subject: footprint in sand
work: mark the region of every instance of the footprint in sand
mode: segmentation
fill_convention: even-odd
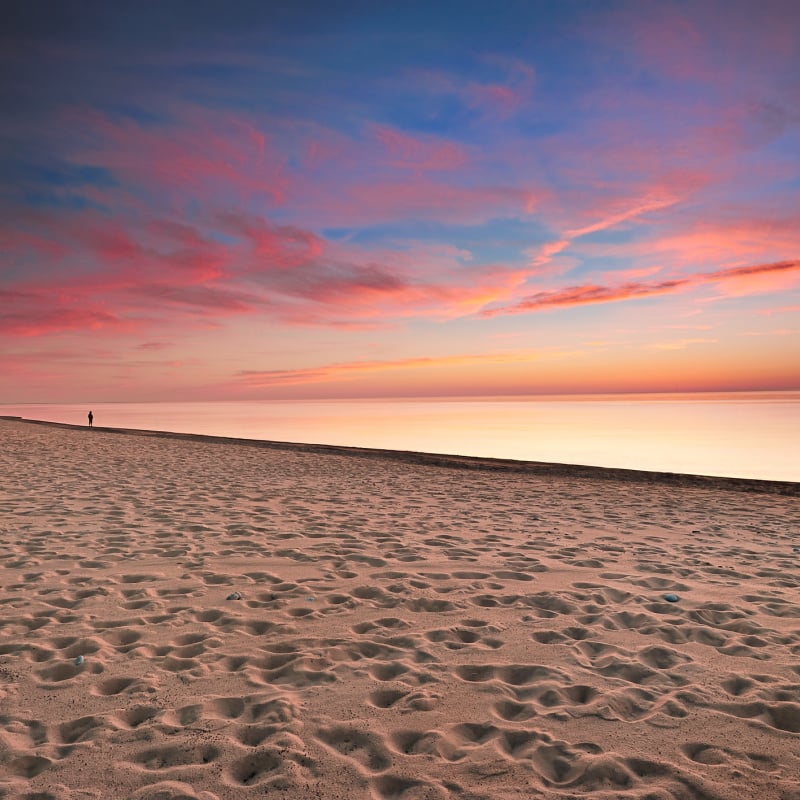
[[[372,772],[380,772],[388,768],[391,764],[391,757],[387,748],[378,735],[357,729],[344,726],[332,726],[318,729],[315,734],[316,738],[332,751],[345,758],[356,762]]]

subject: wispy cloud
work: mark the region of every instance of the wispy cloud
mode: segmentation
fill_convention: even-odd
[[[374,126],[374,135],[386,151],[389,166],[407,170],[432,171],[445,171],[463,168],[468,160],[467,151],[462,145],[452,141],[429,136],[414,136],[387,126]]]
[[[40,336],[68,331],[132,330],[134,322],[123,320],[106,310],[86,308],[84,309],[55,309],[23,312],[7,311],[0,312],[0,331],[6,334],[25,337],[32,336]]]
[[[645,347],[658,350],[682,350],[694,345],[713,344],[717,343],[719,339],[711,338],[685,338],[681,339],[646,344]]]
[[[667,208],[675,204],[679,198],[674,196],[664,197],[647,197],[636,203],[621,210],[609,214],[596,221],[584,226],[566,231],[566,237],[573,239],[585,236],[589,234],[615,227],[622,223],[639,217],[650,212]]]
[[[485,309],[480,314],[487,317],[499,315],[531,312],[549,308],[613,302],[673,293],[706,283],[714,283],[744,279],[761,278],[767,275],[800,273],[800,260],[725,269],[704,273],[699,273],[678,279],[655,282],[629,282],[614,286],[583,285],[569,287],[559,290],[538,292],[523,299],[517,303],[505,307]]]
[[[518,352],[500,352],[473,354],[362,361],[336,363],[297,369],[263,370],[245,370],[234,376],[238,384],[252,388],[278,385],[311,383],[344,379],[356,376],[363,376],[369,373],[414,370],[434,370],[456,366],[477,366],[490,364],[495,365],[532,362],[539,356],[538,351],[522,351]]]

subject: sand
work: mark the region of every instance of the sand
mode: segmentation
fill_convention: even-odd
[[[523,798],[797,800],[800,795],[800,485],[695,480],[612,471],[510,465],[307,447],[263,446],[199,437],[141,435],[3,420],[0,434],[0,798],[60,798],[373,798],[377,800]]]

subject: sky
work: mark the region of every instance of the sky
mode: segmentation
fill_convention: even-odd
[[[800,4],[792,0],[632,0],[536,0],[404,2],[91,2],[5,2],[0,50],[0,403],[475,396],[627,392],[778,390],[800,389]]]

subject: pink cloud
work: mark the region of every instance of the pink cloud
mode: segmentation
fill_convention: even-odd
[[[162,284],[146,284],[133,286],[128,289],[129,294],[137,295],[171,306],[182,306],[201,311],[211,311],[218,314],[249,313],[264,304],[261,298],[251,294],[216,286],[198,285],[181,286]]]
[[[726,3],[723,14],[716,3],[651,3],[641,7],[643,13],[631,14],[621,10],[605,14],[605,24],[596,31],[587,30],[586,34],[595,40],[603,40],[612,30],[614,38],[629,42],[629,56],[637,66],[672,81],[691,81],[740,95],[752,88],[762,86],[763,74],[778,75],[784,70],[789,74],[800,50],[795,32],[800,16],[792,2],[765,7],[762,13],[754,14],[748,2]]]
[[[263,197],[278,205],[283,201],[288,182],[282,157],[270,151],[267,139],[254,122],[225,112],[213,113],[193,106],[173,110],[174,118],[161,124],[143,124],[130,119],[114,119],[97,111],[69,112],[65,121],[68,125],[85,131],[82,141],[71,146],[70,157],[79,163],[105,168],[120,178],[123,185],[171,192],[175,201],[185,199],[187,193],[198,192],[205,201],[216,192],[234,193],[241,198]]]
[[[567,238],[574,239],[593,233],[615,227],[621,223],[634,219],[653,211],[657,211],[674,205],[679,201],[677,196],[668,193],[654,196],[650,195],[616,210],[606,209],[600,212],[601,218],[595,221],[577,228],[567,230],[565,234]],[[615,201],[614,205],[621,205]],[[595,210],[595,214],[599,213]]]
[[[668,96],[649,94],[615,84],[594,89],[585,102],[585,112],[593,119],[590,127],[575,128],[539,142],[537,152],[558,175],[562,188],[550,194],[538,210],[562,238],[572,239],[640,220],[659,221],[678,213],[688,201],[699,207],[710,202],[716,207],[726,203],[745,185],[758,185],[783,179],[791,165],[778,152],[759,158],[757,165],[746,157],[765,148],[800,123],[800,114],[795,110],[797,90],[786,89],[767,99],[763,94],[687,104],[684,97],[679,105]],[[526,141],[507,143],[508,158],[523,164],[529,151]],[[653,128],[652,119],[668,118],[668,127]]]
[[[689,284],[689,280],[672,280],[655,283],[628,283],[613,287],[592,285],[574,286],[559,290],[538,292],[509,307],[496,309],[488,309],[482,312],[482,316],[495,316],[499,314],[528,312],[550,307],[569,306],[610,302],[673,292]]]
[[[386,126],[374,126],[374,135],[385,149],[389,159],[389,165],[396,168],[424,171],[454,170],[463,167],[467,161],[466,148],[452,141],[432,137],[414,136]]]
[[[15,254],[29,253],[36,256],[59,259],[69,251],[63,244],[52,240],[43,234],[32,234],[16,227],[5,225],[0,228],[0,252]]]
[[[734,267],[759,259],[779,261],[788,259],[800,250],[800,219],[795,215],[783,216],[776,214],[768,218],[750,217],[746,218],[723,216],[719,219],[700,220],[688,219],[684,222],[679,214],[671,223],[678,228],[676,232],[652,236],[644,240],[615,243],[611,245],[595,243],[580,245],[581,249],[595,256],[602,255],[613,257],[623,256],[649,260],[656,259],[659,264],[668,262],[674,270],[689,265],[725,264]]]
[[[800,328],[784,328],[780,329],[774,329],[766,331],[746,331],[743,335],[754,337],[790,336],[794,336],[800,334]]]
[[[69,331],[130,330],[135,327],[133,323],[122,319],[110,312],[97,309],[69,309],[65,308],[41,309],[34,308],[23,311],[0,311],[0,329],[5,334],[24,337],[38,336]]]
[[[637,220],[642,216],[668,208],[679,202],[679,195],[673,195],[653,188],[643,197],[623,200],[615,199],[595,199],[593,206],[580,212],[583,217],[593,216],[595,221],[585,222],[578,227],[570,228],[563,232],[562,237],[531,250],[533,257],[530,264],[540,275],[544,274],[543,268],[550,266],[558,256],[571,247],[575,240],[600,231],[614,228],[621,224]],[[560,270],[551,266],[546,274],[557,274]]]
[[[725,280],[759,276],[766,274],[783,273],[794,272],[800,268],[800,261],[794,260],[777,263],[753,265],[741,267],[735,267],[722,269],[709,273],[700,274],[707,280],[712,281]]]
[[[65,126],[84,132],[64,145],[67,160],[106,169],[116,178],[115,186],[81,186],[79,197],[103,206],[147,216],[156,197],[160,207],[170,213],[183,212],[188,205],[210,208],[280,208],[317,226],[356,226],[390,221],[420,219],[469,224],[505,216],[517,217],[532,214],[544,194],[543,187],[524,180],[513,186],[492,178],[486,164],[474,164],[467,147],[454,139],[404,132],[386,125],[366,124],[363,137],[349,137],[321,125],[266,118],[261,122],[242,114],[216,113],[188,105],[171,108],[171,116],[158,124],[111,117],[96,111],[74,110],[65,113]],[[269,138],[261,128],[270,129]]]
[[[535,269],[549,265],[553,260],[557,256],[570,246],[571,243],[569,239],[559,239],[554,241],[548,242],[536,248],[530,248],[528,252],[532,257],[530,262],[530,266]],[[541,271],[537,269],[537,274],[542,275]]]
[[[289,225],[276,225],[256,215],[230,212],[214,215],[205,222],[218,236],[202,233],[197,227],[170,219],[128,219],[124,225],[92,210],[53,215],[37,211],[25,223],[48,229],[66,256],[51,262],[47,293],[41,290],[41,281],[29,282],[23,276],[7,284],[6,297],[16,310],[0,320],[4,330],[15,335],[43,335],[60,330],[148,330],[177,323],[204,328],[232,316],[259,315],[296,325],[324,325],[358,327],[390,324],[392,320],[423,316],[443,318],[469,314],[489,303],[508,301],[525,281],[528,271],[496,265],[463,265],[470,253],[453,248],[407,245],[404,250],[367,249],[344,243],[332,243],[306,229]]]
[[[249,388],[259,388],[271,386],[324,382],[359,377],[369,373],[411,370],[439,370],[447,367],[513,364],[527,363],[537,354],[532,351],[509,352],[402,358],[398,359],[370,360],[334,363],[305,368],[269,370],[243,370],[236,375],[236,381],[238,385]]]
[[[760,310],[758,313],[765,315],[769,315],[787,313],[795,313],[800,312],[800,305],[792,305],[790,306],[784,306],[773,308]]]
[[[45,230],[54,255],[49,264],[49,291],[44,293],[21,277],[6,287],[20,298],[27,296],[24,315],[5,315],[3,329],[18,335],[40,335],[52,330],[125,330],[179,318],[202,327],[233,315],[258,314],[293,324],[356,326],[382,324],[408,317],[450,318],[479,312],[486,316],[666,294],[703,283],[714,283],[726,294],[770,291],[795,281],[795,261],[748,266],[732,265],[713,272],[671,275],[657,281],[638,280],[658,271],[648,264],[627,272],[617,286],[598,282],[535,293],[515,303],[511,302],[531,276],[541,278],[549,261],[561,255],[571,243],[566,237],[544,244],[526,267],[467,263],[470,253],[451,248],[409,245],[403,250],[367,248],[329,241],[302,226],[273,223],[258,215],[230,211],[205,214],[197,225],[169,217],[121,217],[121,222],[91,210],[52,214],[39,211],[20,218],[26,236],[7,239],[9,263],[22,264],[31,238],[37,241]],[[566,231],[578,239],[605,225],[621,224],[663,207],[665,200],[632,202],[623,210],[584,227]],[[422,187],[428,187],[427,202],[437,201],[433,181],[416,177],[409,181],[408,204],[416,204]],[[439,202],[457,206],[465,194],[449,187]],[[498,189],[496,195],[518,204],[524,199],[521,194]],[[374,210],[385,187],[377,187],[364,204]],[[793,241],[789,223],[774,228],[785,233],[785,242]],[[481,207],[486,189],[477,191],[470,201]],[[388,200],[394,210],[404,199],[401,191]],[[757,225],[748,236],[764,239]]]
[[[708,274],[708,280],[719,284],[719,290],[723,296],[747,296],[788,291],[798,284],[798,268],[800,268],[800,261],[788,261],[772,264],[730,268],[718,270]]]
[[[718,342],[718,339],[712,338],[685,338],[681,339],[653,343],[644,345],[645,349],[668,350],[682,350],[695,345],[706,344],[714,344]]]
[[[289,225],[275,226],[262,217],[240,212],[228,212],[218,215],[217,220],[223,230],[246,241],[253,260],[253,270],[260,272],[278,269],[295,269],[313,261],[321,256],[325,245],[324,240],[312,232],[298,227]],[[240,261],[237,268],[240,272],[244,266]]]
[[[481,60],[485,67],[490,67],[499,75],[498,79],[491,81],[466,80],[459,75],[442,71],[417,69],[408,71],[408,82],[417,87],[419,92],[423,94],[454,96],[467,107],[481,113],[480,124],[492,123],[509,118],[531,102],[536,76],[534,67],[519,59],[496,55],[486,55]]]
[[[537,292],[510,306],[486,309],[480,314],[487,317],[499,315],[531,312],[554,307],[567,307],[588,304],[612,302],[672,293],[705,283],[725,283],[731,281],[752,280],[751,292],[762,291],[764,278],[777,275],[790,275],[796,279],[800,270],[800,260],[781,262],[718,270],[713,272],[699,273],[682,278],[651,283],[629,282],[615,286],[581,285],[558,290]]]
[[[278,303],[272,312],[282,321],[300,325],[328,325],[353,328],[384,326],[392,320],[407,318],[431,318],[446,319],[471,314],[488,303],[507,300],[523,282],[528,273],[500,268],[478,270],[466,280],[455,283],[432,277],[428,279],[400,278],[386,272],[384,267],[354,267],[350,265],[338,276],[325,273],[305,280],[301,292],[295,292],[304,301],[302,305]],[[280,287],[284,292],[291,288],[284,284]]]
[[[713,66],[708,51],[707,42],[694,21],[672,8],[655,9],[650,7],[651,14],[638,16],[634,23],[634,34],[632,44],[642,62],[650,65],[671,76],[682,79],[713,80],[718,76],[718,69]]]
[[[99,259],[104,263],[123,261],[141,258],[144,254],[144,250],[138,243],[134,242],[128,232],[117,224],[107,219],[89,218],[83,217],[72,229],[71,233]]]
[[[178,281],[191,283],[203,282],[221,276],[224,267],[226,255],[223,247],[187,225],[164,220],[142,220],[121,213],[118,221],[94,210],[19,212],[15,214],[18,224],[28,229],[33,237],[38,238],[44,230],[52,243],[49,260],[40,263],[52,280],[61,281],[61,288],[78,291],[82,287],[90,286],[97,291],[119,288],[146,280],[163,279],[166,274]],[[7,251],[7,261],[11,264],[23,264],[27,254],[27,235],[14,241]],[[24,288],[24,278],[19,285]]]
[[[477,224],[497,217],[523,217],[532,214],[544,193],[538,186],[525,189],[500,185],[474,185],[468,186],[431,180],[422,174],[402,179],[377,178],[369,181],[349,183],[341,186],[338,193],[333,193],[326,187],[300,183],[295,186],[292,199],[298,203],[303,199],[305,211],[328,225],[357,226],[402,220],[432,220],[462,224]]]

